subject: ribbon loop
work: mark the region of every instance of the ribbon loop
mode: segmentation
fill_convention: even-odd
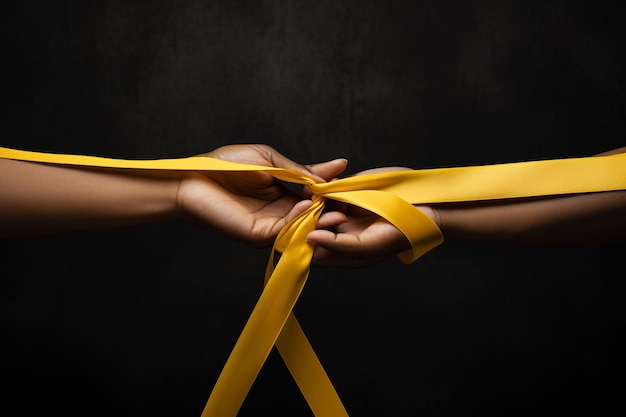
[[[438,226],[427,216],[411,204],[395,195],[385,191],[373,190],[356,190],[325,194],[326,197],[364,208],[377,214],[391,223],[406,236],[412,248],[397,255],[401,261],[408,264],[414,261],[443,242],[443,236]],[[368,179],[364,179],[365,185]]]

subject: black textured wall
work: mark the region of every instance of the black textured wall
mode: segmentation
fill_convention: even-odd
[[[626,45],[622,10],[608,2],[420,1],[6,1],[2,7],[2,147],[132,158],[176,157],[205,152],[227,143],[266,143],[303,164],[341,156],[350,159],[347,175],[378,166],[438,167],[588,155],[624,145]],[[351,416],[434,416],[532,413],[580,410],[600,413],[612,406],[623,407],[617,383],[623,370],[623,346],[616,341],[624,325],[623,245],[561,247],[447,242],[410,266],[395,259],[365,270],[313,269],[295,311]],[[67,416],[199,416],[217,377],[260,293],[268,250],[253,249],[188,224],[170,223],[1,243],[0,287],[2,408],[17,407],[20,417],[57,413]],[[239,415],[307,416],[312,414],[275,351],[264,366]]]

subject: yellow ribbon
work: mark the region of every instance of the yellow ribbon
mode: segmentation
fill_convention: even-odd
[[[348,416],[345,408],[292,311],[308,277],[313,247],[304,240],[314,228],[328,198],[365,208],[381,216],[398,228],[412,244],[410,249],[398,255],[402,262],[411,263],[444,241],[438,226],[413,205],[421,204],[502,199],[621,190],[626,189],[626,153],[604,156],[542,160],[489,165],[414,170],[362,175],[341,179],[328,183],[316,183],[301,172],[279,168],[244,164],[203,157],[149,160],[130,160],[78,155],[44,153],[0,148],[0,158],[57,164],[156,170],[231,171],[264,171],[280,180],[309,185],[313,193],[313,203],[310,208],[284,227],[275,240],[265,272],[264,288],[209,397],[201,417],[235,417],[272,348],[276,346],[314,414],[318,417]],[[275,263],[275,252],[281,252],[280,259]]]

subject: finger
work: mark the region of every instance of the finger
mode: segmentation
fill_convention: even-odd
[[[360,268],[371,266],[381,261],[382,259],[370,256],[371,257],[361,258],[332,252],[320,246],[316,246],[311,261],[311,266],[322,267],[337,267]]]
[[[298,171],[303,173],[312,178],[317,182],[324,182],[327,180],[322,177],[316,172],[311,169],[309,165],[303,165],[296,162],[288,158],[276,150],[266,145],[263,147],[270,161],[272,166],[285,169],[289,169]]]
[[[285,169],[295,170],[303,173],[312,178],[317,182],[326,182],[319,175],[311,171],[308,166],[303,165],[291,160],[271,146],[264,144],[235,144],[221,147],[203,155],[219,159],[251,164],[269,166]]]
[[[316,229],[307,234],[306,241],[338,254],[357,258],[374,256],[377,257],[388,257],[405,249],[409,243],[405,236],[399,232],[391,238],[382,239],[379,235],[366,234],[338,233],[324,229]],[[386,244],[380,244],[383,240]]]
[[[360,175],[375,174],[401,171],[412,170],[412,168],[400,166],[390,166],[386,167],[383,167],[370,169],[362,171],[356,174],[358,176]]]
[[[322,181],[317,182],[329,182],[336,179],[347,168],[348,160],[344,158],[339,158],[337,159],[325,162],[307,165],[307,166],[313,174],[322,179]],[[302,195],[308,198],[313,194],[308,185],[303,187]]]
[[[308,233],[306,238],[307,242],[318,245],[325,249],[339,254],[359,256],[359,254],[366,254],[371,252],[359,239],[357,236],[347,233],[335,233],[331,231],[323,229],[317,229]]]
[[[348,160],[344,158],[339,158],[330,161],[319,163],[307,165],[308,169],[314,174],[324,179],[324,181],[329,181],[335,178],[343,172],[344,172],[348,164]]]
[[[330,231],[323,229],[317,229],[308,233],[306,237],[306,241],[313,244],[320,245],[323,247],[327,247],[331,246],[334,242],[336,238],[336,234]]]
[[[293,206],[293,207],[285,217],[285,225],[291,221],[306,211],[313,204],[312,200],[301,200]]]
[[[349,219],[343,213],[335,211],[322,214],[318,220],[317,224],[317,228],[321,229],[328,228],[336,227],[340,224],[344,223]]]

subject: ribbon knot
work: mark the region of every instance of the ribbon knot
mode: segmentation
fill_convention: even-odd
[[[490,165],[401,171],[356,176],[325,183],[317,183],[301,172],[272,167],[249,165],[203,157],[150,160],[125,160],[88,156],[42,153],[0,148],[0,157],[5,158],[49,163],[117,168],[209,171],[264,171],[281,180],[308,185],[312,192],[313,203],[306,211],[283,227],[276,239],[266,267],[263,291],[228,359],[202,412],[202,417],[235,417],[273,346],[277,348],[316,417],[340,417],[348,415],[332,384],[292,311],[308,277],[313,247],[305,241],[307,233],[314,230],[327,198],[358,206],[376,213],[397,227],[411,243],[412,248],[398,255],[404,263],[411,263],[444,241],[438,226],[413,205],[423,204],[502,199],[621,190],[626,190],[626,153],[597,157],[555,159]],[[282,254],[276,263],[275,252]]]

